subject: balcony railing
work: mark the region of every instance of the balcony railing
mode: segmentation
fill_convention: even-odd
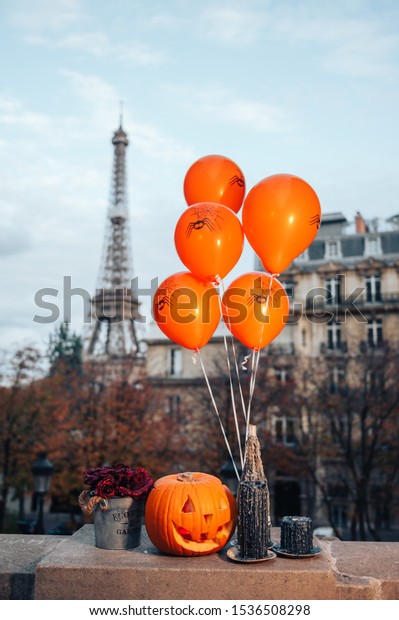
[[[293,355],[295,352],[295,348],[294,343],[282,343],[278,344],[271,344],[263,350],[266,354],[275,355]]]
[[[389,347],[389,346],[388,342],[384,341],[376,342],[372,342],[372,343],[365,340],[359,342],[359,349],[361,353],[367,353],[373,351],[386,351]]]
[[[328,343],[321,343],[320,348],[320,353],[324,355],[330,355],[347,353],[348,349],[347,342],[345,341],[341,341],[333,344],[335,345],[333,346],[329,346]]]
[[[313,309],[335,307],[346,307],[353,306],[361,308],[376,306],[393,305],[399,304],[399,292],[391,293],[386,293],[369,297],[365,293],[357,297],[355,290],[352,295],[348,292],[347,296],[330,297],[324,296],[320,294],[313,297],[309,294],[306,298],[306,309]]]

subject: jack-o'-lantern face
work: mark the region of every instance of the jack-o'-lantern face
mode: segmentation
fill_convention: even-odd
[[[200,555],[212,553],[218,551],[228,542],[235,528],[236,514],[236,505],[234,497],[218,478],[210,475],[197,472],[166,476],[157,481],[147,500],[146,511],[146,524],[148,535],[155,546],[160,550],[166,553],[176,555]]]

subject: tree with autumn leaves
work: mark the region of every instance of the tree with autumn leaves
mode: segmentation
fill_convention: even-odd
[[[380,539],[382,529],[389,529],[393,517],[398,518],[398,495],[396,491],[399,478],[399,396],[396,377],[399,364],[399,354],[387,346],[382,350],[371,350],[361,356],[345,356],[302,361],[294,356],[289,357],[291,369],[283,383],[270,374],[271,356],[263,358],[268,363],[261,366],[257,381],[266,387],[257,391],[253,408],[255,420],[267,420],[263,446],[266,460],[274,473],[300,479],[306,489],[306,509],[312,517],[322,504],[329,523],[338,536],[342,535],[338,508],[345,509],[348,521],[349,537],[354,540]],[[290,424],[290,437],[277,435],[275,420],[285,420],[285,431]]]
[[[22,501],[24,493],[31,485],[31,476],[30,467],[38,449],[36,441],[42,423],[41,392],[38,382],[38,375],[40,371],[40,354],[32,347],[27,347],[22,350],[17,351],[12,355],[4,355],[2,361],[2,384],[0,388],[0,473],[1,479],[0,514],[0,532],[3,528],[6,507],[12,492]]]
[[[44,372],[44,359],[33,347],[26,347],[3,360],[3,380],[0,389],[0,469],[1,481],[0,526],[4,523],[5,507],[12,496],[21,498],[32,491],[31,466],[40,451],[46,451],[55,467],[51,492],[54,510],[78,510],[77,498],[83,487],[83,471],[88,468],[120,461],[147,469],[153,479],[172,472],[191,469],[219,474],[221,465],[229,458],[204,382],[185,388],[179,412],[175,414],[165,406],[166,391],[144,375],[133,384],[123,381],[110,381],[108,367],[100,363],[82,364],[79,358],[80,345],[78,337],[64,328],[53,336],[49,353],[50,371]],[[274,475],[297,477],[306,482],[307,496],[306,512],[312,516],[321,503],[338,535],[342,533],[336,520],[335,505],[345,502],[348,512],[352,539],[379,538],[381,529],[387,527],[395,506],[399,470],[398,421],[399,393],[395,384],[399,361],[397,352],[387,349],[355,358],[343,355],[339,374],[335,373],[337,360],[301,360],[294,356],[288,357],[291,368],[282,381],[271,369],[282,362],[271,354],[261,356],[251,410],[251,422],[257,425],[265,466],[272,487]],[[212,381],[221,418],[238,463],[229,379],[224,369]],[[275,420],[286,419],[285,432],[290,424],[290,442],[279,432]],[[247,403],[250,380],[250,368],[241,381],[244,397]],[[237,382],[234,381],[235,398],[240,417],[241,433],[244,428]]]
[[[124,380],[110,381],[109,366],[100,362],[82,364],[77,354],[81,349],[78,336],[70,334],[66,326],[62,326],[51,338],[47,360],[51,363],[46,373],[43,369],[43,357],[33,348],[25,348],[16,352],[8,362],[7,379],[0,388],[0,472],[1,478],[0,528],[4,523],[5,509],[12,494],[32,493],[31,467],[39,452],[46,451],[54,466],[51,493],[54,511],[78,511],[78,496],[83,486],[83,471],[88,468],[122,461],[134,467],[145,467],[154,479],[193,461],[190,437],[183,441],[182,419],[172,417],[165,412],[164,396],[144,377],[132,384]]]

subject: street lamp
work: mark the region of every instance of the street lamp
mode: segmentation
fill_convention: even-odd
[[[225,484],[234,495],[238,494],[237,493],[239,480],[238,480],[235,468],[231,460],[227,460],[229,461],[224,462],[220,470],[220,474],[223,484]],[[242,472],[241,467],[237,467],[238,475],[239,473],[240,477]]]
[[[36,534],[44,534],[44,520],[43,515],[44,495],[49,491],[51,479],[53,472],[53,466],[47,458],[47,454],[44,452],[40,453],[37,461],[31,467],[34,479],[34,489],[39,501],[39,507],[38,522],[36,530]]]

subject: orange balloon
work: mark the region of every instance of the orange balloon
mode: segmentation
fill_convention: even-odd
[[[221,315],[219,295],[217,289],[210,283],[202,280],[188,272],[179,272],[165,279],[155,293],[153,304],[154,318],[160,328],[166,336],[178,344],[192,350],[197,350],[205,345],[209,340],[219,324]]]
[[[199,202],[207,201],[222,204],[237,212],[241,209],[245,194],[245,180],[242,172],[238,166],[231,160],[225,157],[218,155],[208,155],[198,160],[191,166],[186,174],[184,182],[184,193],[186,201],[189,206]]]
[[[231,283],[224,293],[222,302],[223,312],[223,318],[227,326],[236,338],[247,347],[254,350],[258,350],[269,344],[283,329],[288,319],[289,311],[289,300],[284,288],[276,278],[262,272],[250,272],[239,277]]]
[[[249,242],[259,257],[265,269],[272,274],[278,274],[284,271],[289,264],[311,244],[319,230],[321,219],[321,212],[319,200],[311,186],[298,177],[286,174],[277,174],[264,179],[252,188],[245,199],[242,216],[244,232]]]
[[[225,206],[208,202],[204,202],[193,205],[185,210],[179,219],[175,231],[175,244],[178,255],[186,267],[197,276],[211,282],[216,282],[220,278],[224,278],[234,266],[242,254],[244,242],[244,235],[241,223],[233,211]]]

